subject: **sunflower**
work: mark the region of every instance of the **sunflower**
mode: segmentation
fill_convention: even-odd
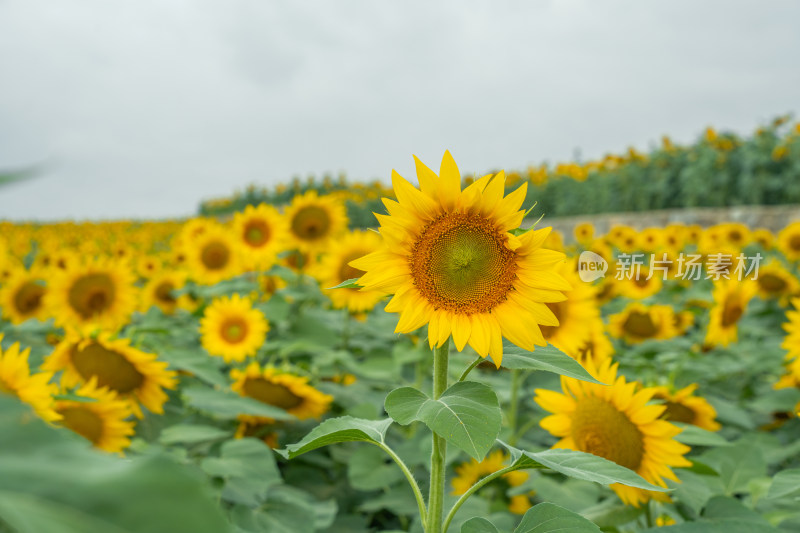
[[[787,259],[793,262],[800,259],[800,221],[795,221],[783,228],[779,233],[777,239],[777,246]]]
[[[474,459],[455,467],[456,477],[452,479],[453,490],[452,495],[462,495],[479,480],[506,467],[510,457],[501,450],[496,450],[479,462]],[[519,494],[509,498],[508,505],[509,511],[515,514],[524,514],[532,505],[528,494]],[[502,475],[499,480],[510,488],[519,486],[528,480],[530,473],[518,470]],[[492,482],[497,483],[498,479]]]
[[[793,308],[785,313],[788,321],[781,326],[788,333],[780,346],[787,351],[786,357],[787,363],[786,372],[775,386],[776,389],[800,386],[800,298],[793,298],[791,301]]]
[[[591,244],[594,238],[595,229],[593,224],[590,222],[582,222],[584,223],[577,224],[574,229],[574,236],[577,241],[582,244]]]
[[[287,237],[287,231],[284,219],[278,211],[272,206],[263,203],[255,207],[249,204],[244,211],[235,213],[233,220],[233,231],[239,240],[243,251],[243,261],[246,268],[262,271],[270,267],[274,262],[278,252],[281,251]]]
[[[21,269],[14,269],[8,279],[0,288],[0,306],[3,316],[13,324],[18,324],[32,318],[41,320],[45,317],[44,296],[47,290],[43,276],[38,273]]]
[[[559,321],[545,304],[565,300],[562,292],[572,287],[555,271],[565,254],[541,248],[551,229],[531,230],[516,237],[509,232],[519,226],[524,216],[520,207],[526,196],[527,182],[504,198],[504,173],[484,176],[462,191],[459,171],[449,152],[445,152],[439,177],[416,159],[420,191],[395,172],[392,176],[397,201],[383,199],[390,215],[378,215],[383,243],[381,249],[349,264],[365,273],[358,282],[366,290],[375,290],[394,295],[385,310],[401,313],[395,332],[409,333],[427,324],[430,347],[441,346],[452,336],[459,352],[468,342],[483,358],[490,354],[497,365],[501,364],[503,336],[528,351],[546,343],[539,326],[557,326]]]
[[[638,242],[643,252],[653,252],[661,248],[664,244],[664,238],[662,230],[658,228],[649,227],[651,228],[646,228],[639,233]]]
[[[789,297],[800,292],[800,283],[778,260],[773,260],[759,269],[758,276],[755,280],[758,288],[758,293],[761,298],[766,299],[777,298],[782,306],[787,304]]]
[[[313,272],[323,289],[328,289],[350,279],[358,278],[365,273],[349,265],[350,262],[377,250],[381,244],[380,236],[373,231],[357,231],[349,233],[337,240],[337,246],[326,254],[317,265]],[[364,291],[357,289],[337,289],[325,291],[333,303],[334,308],[346,308],[352,313],[362,313],[372,310],[384,295],[377,291]]]
[[[676,326],[677,323],[673,309],[667,305],[656,305],[646,306],[637,302],[629,304],[622,312],[609,316],[609,331],[613,337],[623,339],[630,344],[635,344],[651,339],[668,339],[676,336],[679,332]]]
[[[184,252],[186,256],[186,262],[192,279],[198,283],[208,285],[212,285],[241,273],[239,257],[239,245],[231,233],[225,228],[217,224],[205,224],[202,232],[191,240],[183,241]]]
[[[93,401],[57,400],[54,405],[54,409],[60,416],[60,425],[66,427],[90,441],[96,448],[113,453],[120,453],[130,445],[130,438],[135,432],[134,428],[135,422],[128,420],[132,413],[129,403],[123,400],[118,399],[115,393],[106,388],[97,387],[95,378],[74,392],[79,396]]]
[[[19,343],[15,343],[5,350],[0,347],[0,392],[13,395],[32,407],[41,418],[51,422],[59,419],[59,415],[53,409],[53,394],[58,393],[58,387],[50,382],[53,373],[45,372],[31,374],[28,361],[30,352],[30,348],[21,351]],[[0,333],[0,343],[4,335]]]
[[[671,252],[676,253],[682,250],[686,241],[686,227],[680,224],[670,224],[664,228],[663,235],[663,243],[665,248]]]
[[[605,333],[605,328],[602,319],[598,318],[590,321],[589,328],[589,337],[581,344],[575,357],[582,365],[587,360],[592,360],[596,366],[598,366],[613,355],[614,351],[613,345]]]
[[[637,382],[627,383],[623,376],[617,376],[618,365],[608,360],[599,367],[587,361],[587,370],[599,380],[610,385],[596,384],[565,377],[561,378],[562,393],[537,388],[535,400],[542,408],[553,414],[542,419],[540,426],[560,439],[553,447],[577,450],[597,455],[634,471],[652,484],[667,487],[663,478],[678,481],[670,467],[687,467],[692,465],[683,456],[690,448],[674,440],[680,429],[660,418],[667,407],[660,405],[647,405],[657,390],[650,388],[637,388]],[[639,506],[652,498],[663,501],[670,501],[666,494],[613,484],[612,488],[624,503]]]
[[[285,280],[279,276],[264,274],[258,275],[259,299],[264,301],[268,300],[279,290],[287,286],[287,284]]]
[[[108,333],[102,333],[94,338],[71,331],[56,347],[52,354],[47,356],[42,366],[43,370],[54,371],[64,370],[60,381],[63,387],[70,388],[95,378],[97,386],[107,388],[116,393],[120,400],[125,400],[138,418],[142,418],[143,414],[139,403],[155,414],[163,414],[163,405],[168,398],[163,389],[174,389],[177,385],[177,374],[173,371],[167,370],[168,364],[157,360],[156,355],[141,351],[130,346],[130,340],[119,338],[115,339]]]
[[[741,223],[728,222],[730,223],[721,224],[720,226],[722,234],[724,240],[738,249],[741,249],[751,242],[752,238],[751,232],[747,226]]]
[[[116,261],[105,259],[98,259],[54,274],[49,288],[44,297],[45,304],[50,315],[55,318],[56,325],[64,327],[87,328],[98,327],[102,329],[114,330],[126,324],[137,303],[137,297],[133,274],[128,267]]]
[[[140,278],[147,279],[151,279],[162,271],[164,267],[163,263],[158,257],[151,255],[140,255],[135,262],[135,269]]]
[[[752,235],[753,241],[757,243],[766,250],[771,250],[773,246],[775,238],[771,231],[767,229],[763,228],[760,228],[753,230]]]
[[[691,424],[710,431],[718,431],[721,426],[716,420],[716,410],[704,398],[694,395],[698,384],[693,384],[676,391],[664,386],[654,387],[653,399],[663,400],[666,408],[661,417],[664,420]]]
[[[332,240],[347,229],[348,221],[344,205],[342,202],[331,196],[320,196],[314,191],[309,191],[304,194],[295,196],[291,204],[286,210],[285,215],[289,233],[290,241],[294,246],[304,251],[318,251],[325,248]]]
[[[731,280],[724,280],[716,283],[713,292],[714,305],[711,310],[707,333],[705,339],[705,343],[710,346],[717,345],[727,346],[737,340],[738,323],[743,315],[750,300],[755,294],[757,290],[757,284],[750,280],[741,281]]]
[[[545,340],[574,358],[577,358],[591,337],[593,324],[600,320],[600,311],[596,301],[597,288],[587,283],[583,283],[575,270],[575,262],[571,261],[562,264],[558,272],[573,288],[562,301],[546,303],[547,307],[553,312],[558,321],[558,326],[542,326],[541,330]]]
[[[616,292],[631,299],[643,299],[653,295],[659,292],[663,285],[663,272],[653,272],[652,276],[648,267],[642,266],[637,269],[632,269],[630,279],[626,278],[619,280],[615,280]]]
[[[194,306],[190,297],[187,293],[179,296],[175,295],[174,291],[181,289],[186,284],[187,275],[181,271],[175,270],[169,270],[157,274],[147,282],[142,291],[142,310],[146,311],[152,307],[157,306],[166,314],[173,314],[178,308],[191,310]]]
[[[232,370],[230,375],[235,381],[231,388],[242,396],[250,397],[267,404],[281,408],[301,420],[312,418],[318,419],[327,412],[334,397],[323,393],[308,384],[308,378],[281,372],[270,366],[262,368],[257,362],[252,362],[243,370],[236,369]],[[240,421],[251,424],[272,422],[270,418],[247,415],[240,415]]]
[[[241,297],[238,293],[231,296],[216,299],[205,309],[204,316],[200,322],[201,343],[210,355],[224,358],[225,362],[242,361],[249,356],[254,356],[259,348],[264,344],[269,325],[262,312],[253,308],[251,299]]]

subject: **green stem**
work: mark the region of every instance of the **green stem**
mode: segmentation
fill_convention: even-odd
[[[466,491],[456,502],[450,510],[444,522],[441,532],[446,533],[452,520],[455,516],[458,510],[469,497],[487,484],[501,476],[513,471],[518,470],[525,467],[508,466],[489,475],[481,479]]]
[[[483,358],[479,356],[474,362],[470,364],[470,366],[465,369],[458,380],[458,382],[460,382],[464,381],[472,370],[482,361],[483,361]]]
[[[415,497],[422,522],[424,524],[427,519],[427,511],[422,493],[414,477],[402,459],[390,448],[383,443],[376,444],[387,453],[401,469],[411,487]]]
[[[432,432],[432,447],[430,477],[428,510],[425,533],[441,533],[443,510],[445,476],[446,440]],[[447,388],[448,378],[449,338],[442,347],[434,348],[433,391],[433,400],[438,399]]]
[[[511,437],[509,442],[512,446],[516,444],[516,437],[515,439],[517,421],[518,405],[518,394],[519,390],[521,373],[520,370],[512,370],[511,383],[511,390],[510,407],[508,416],[508,420],[511,432]]]

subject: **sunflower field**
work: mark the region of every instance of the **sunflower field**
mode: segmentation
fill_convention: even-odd
[[[602,236],[587,221],[568,236],[552,232],[535,203],[547,185],[501,172],[464,178],[448,152],[436,172],[416,159],[416,181],[392,173],[392,186],[350,187],[349,195],[299,187],[279,202],[247,202],[221,213],[177,221],[0,223],[0,533],[207,533],[412,531],[417,533],[584,532],[750,533],[800,530],[800,283],[800,221],[789,221],[778,232],[727,221],[713,226],[615,227]],[[353,195],[380,202],[369,230],[348,218]],[[788,177],[798,161],[794,148],[776,158],[769,159]],[[570,187],[592,187],[588,179],[572,179]]]

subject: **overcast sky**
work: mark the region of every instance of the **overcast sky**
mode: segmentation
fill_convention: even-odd
[[[630,144],[644,150],[666,132],[679,141],[690,142],[708,125],[747,133],[780,113],[800,111],[800,2],[674,1],[433,2],[202,0],[72,1],[0,0],[0,169],[45,163],[39,178],[0,189],[0,219],[171,217],[195,213],[201,199],[228,194],[250,183],[274,184],[302,174],[345,171],[351,178],[388,178],[392,168],[413,179],[413,153],[437,169],[444,149],[450,149],[463,171],[522,168],[532,163],[570,159],[578,148],[585,158],[623,150]]]

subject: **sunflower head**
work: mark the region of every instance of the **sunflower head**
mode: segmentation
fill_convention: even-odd
[[[122,400],[126,401],[137,417],[143,418],[142,406],[157,414],[163,413],[163,405],[168,399],[164,389],[174,389],[177,385],[176,373],[167,369],[167,363],[158,361],[156,355],[141,351],[130,346],[130,339],[114,338],[108,333],[91,336],[78,332],[70,332],[56,347],[52,354],[45,359],[42,369],[54,372],[63,371],[61,379],[62,386],[69,388],[92,381],[99,387],[103,387],[114,393]]]
[[[284,219],[276,209],[269,205],[262,203],[256,207],[249,205],[241,212],[234,213],[233,224],[233,231],[243,250],[243,261],[248,269],[267,270],[275,260],[277,253],[282,249],[287,237],[287,232]]]
[[[13,269],[11,274],[5,282],[0,287],[0,306],[3,312],[3,316],[13,324],[17,324],[33,318],[42,320],[46,315],[46,311],[43,300],[47,290],[43,275],[37,272],[20,269]]]
[[[39,416],[48,421],[58,420],[59,416],[53,409],[53,395],[57,393],[58,387],[50,382],[53,374],[49,372],[31,373],[28,360],[30,352],[29,347],[21,351],[19,343],[15,343],[5,350],[0,347],[0,394],[10,394],[17,397],[23,402],[31,406]],[[0,343],[4,335],[0,333]]]
[[[389,215],[377,215],[383,242],[379,250],[348,264],[364,272],[359,281],[363,288],[394,295],[385,310],[401,313],[395,332],[409,333],[427,324],[430,347],[443,345],[451,335],[459,351],[468,343],[482,356],[491,355],[499,366],[502,355],[502,336],[527,350],[546,343],[539,326],[555,326],[559,323],[545,303],[563,300],[562,292],[572,288],[556,271],[556,266],[564,260],[564,254],[541,248],[550,229],[528,231],[517,237],[510,232],[522,223],[524,211],[520,209],[526,195],[526,184],[505,197],[505,173],[484,176],[462,190],[460,174],[450,154],[446,152],[438,175],[416,159],[419,190],[394,171],[392,177],[396,200],[383,199]]]
[[[115,393],[106,388],[98,387],[96,379],[92,379],[75,391],[76,395],[91,401],[59,400],[55,402],[54,409],[60,416],[59,424],[77,433],[92,443],[96,448],[109,452],[120,453],[130,445],[130,438],[134,433],[135,422],[128,420],[132,413],[130,405],[123,400],[118,399]]]
[[[307,378],[279,371],[272,366],[262,367],[255,362],[248,364],[245,370],[233,369],[230,376],[235,380],[231,388],[242,395],[285,410],[299,419],[319,418],[328,411],[333,397],[319,391],[309,384]],[[241,415],[240,420],[249,424],[266,423],[272,422],[270,418]]]
[[[241,297],[238,293],[229,297],[225,297],[214,300],[205,310],[205,314],[200,323],[201,343],[208,353],[214,356],[223,357],[226,362],[237,361],[242,361],[249,356],[254,356],[259,348],[264,344],[269,328],[269,324],[262,312],[254,308],[250,299]]]
[[[205,224],[201,233],[193,239],[182,241],[184,251],[191,278],[201,284],[212,285],[241,273],[240,254],[239,245],[231,233],[224,227],[217,224]]]
[[[778,246],[780,250],[789,261],[796,261],[800,260],[800,221],[796,221],[788,225],[778,233]]]
[[[295,196],[285,214],[291,243],[296,247],[305,251],[313,250],[317,251],[323,248],[334,238],[346,230],[348,221],[344,205],[341,201],[330,195],[319,196],[315,191],[309,191],[302,195]]]
[[[680,429],[660,418],[666,408],[662,405],[647,404],[656,392],[653,388],[637,388],[636,383],[627,383],[624,377],[617,375],[617,365],[608,360],[597,368],[591,361],[587,362],[587,370],[605,385],[561,377],[562,393],[540,389],[536,389],[536,403],[552,414],[541,421],[541,427],[560,439],[553,447],[572,449],[594,454],[617,463],[636,472],[652,483],[666,488],[664,478],[678,481],[670,467],[680,467],[692,465],[683,456],[690,449],[674,440]],[[664,494],[615,484],[611,487],[625,503],[638,506],[652,498],[669,501]]]
[[[609,331],[613,337],[620,338],[631,344],[635,344],[651,339],[666,339],[674,337],[679,334],[678,324],[673,309],[667,305],[654,305],[648,306],[638,303],[631,303],[622,312],[609,316]]]
[[[697,384],[693,384],[676,391],[666,386],[654,387],[653,399],[664,401],[665,409],[661,417],[661,419],[695,425],[709,431],[718,431],[721,426],[716,420],[716,410],[703,398],[694,394],[697,388]]]
[[[738,332],[738,324],[745,312],[748,304],[757,291],[757,284],[751,280],[738,281],[733,279],[716,282],[713,292],[714,304],[710,313],[708,328],[704,343],[710,346],[719,345],[726,346],[737,340]]]
[[[67,270],[54,274],[51,286],[45,296],[45,304],[50,315],[55,317],[56,324],[67,327],[84,328],[98,327],[109,330],[117,329],[126,323],[137,304],[137,290],[133,285],[135,278],[132,272],[126,265],[114,260],[94,260]]]

